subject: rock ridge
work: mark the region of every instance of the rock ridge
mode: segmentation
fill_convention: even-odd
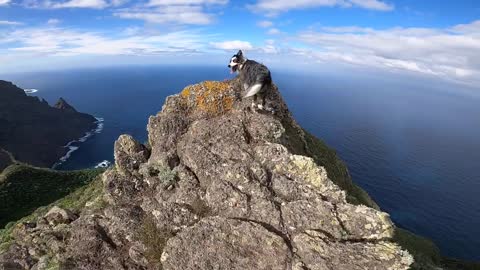
[[[9,82],[0,80],[0,147],[13,155],[17,161],[41,167],[50,167],[56,163],[60,158],[66,154],[69,149],[64,146],[69,142],[80,138],[97,126],[95,118],[90,115],[78,112],[62,98],[57,103],[54,107],[50,106],[46,101],[35,96],[30,96],[26,94],[24,90]],[[0,152],[0,171],[8,164],[4,154]]]
[[[0,258],[5,269],[43,269],[54,262],[61,269],[288,269],[296,270],[333,269],[355,270],[360,269],[408,269],[413,262],[412,256],[392,241],[395,228],[387,213],[361,204],[352,204],[345,191],[330,179],[329,172],[308,155],[310,138],[293,119],[276,86],[267,89],[267,101],[276,113],[251,110],[250,101],[241,99],[242,88],[237,80],[221,82],[208,81],[186,87],[181,93],[167,98],[161,112],[150,118],[147,128],[149,136],[148,145],[143,145],[128,135],[123,135],[115,142],[115,165],[102,175],[105,206],[100,208],[86,207],[79,215],[55,209],[38,221],[20,226],[14,230],[15,242]]]

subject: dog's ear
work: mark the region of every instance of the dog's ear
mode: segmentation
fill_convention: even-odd
[[[242,50],[239,50],[237,54],[237,56],[243,56],[243,54]]]

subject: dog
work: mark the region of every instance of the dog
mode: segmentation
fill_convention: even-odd
[[[265,107],[265,88],[269,86],[272,82],[271,74],[268,68],[264,65],[252,60],[249,60],[243,56],[243,53],[240,49],[237,54],[233,55],[228,66],[231,70],[231,74],[232,73],[238,72],[240,80],[243,86],[245,93],[244,98],[253,97],[252,107],[258,107],[258,109],[263,110]],[[261,104],[256,105],[257,97],[261,97]]]

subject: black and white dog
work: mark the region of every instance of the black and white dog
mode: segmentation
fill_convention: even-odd
[[[240,49],[237,54],[233,55],[228,66],[231,70],[232,73],[237,72],[239,73],[239,77],[242,84],[246,93],[243,97],[244,98],[252,97],[253,95],[254,100],[251,107],[257,107],[261,110],[263,110],[265,106],[265,87],[271,84],[272,82],[271,74],[269,70],[266,66],[255,61],[246,59],[243,55],[242,51]],[[261,104],[256,105],[257,96],[261,98]]]

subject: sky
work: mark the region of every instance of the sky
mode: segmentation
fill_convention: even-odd
[[[246,56],[272,66],[294,69],[321,70],[340,68],[351,68],[361,70],[376,70],[394,73],[406,73],[480,87],[480,0],[441,1],[435,0],[257,0],[244,1],[224,0],[23,0],[0,0],[0,73],[34,71],[80,67],[138,64],[168,64],[223,65],[239,49],[243,49]]]

